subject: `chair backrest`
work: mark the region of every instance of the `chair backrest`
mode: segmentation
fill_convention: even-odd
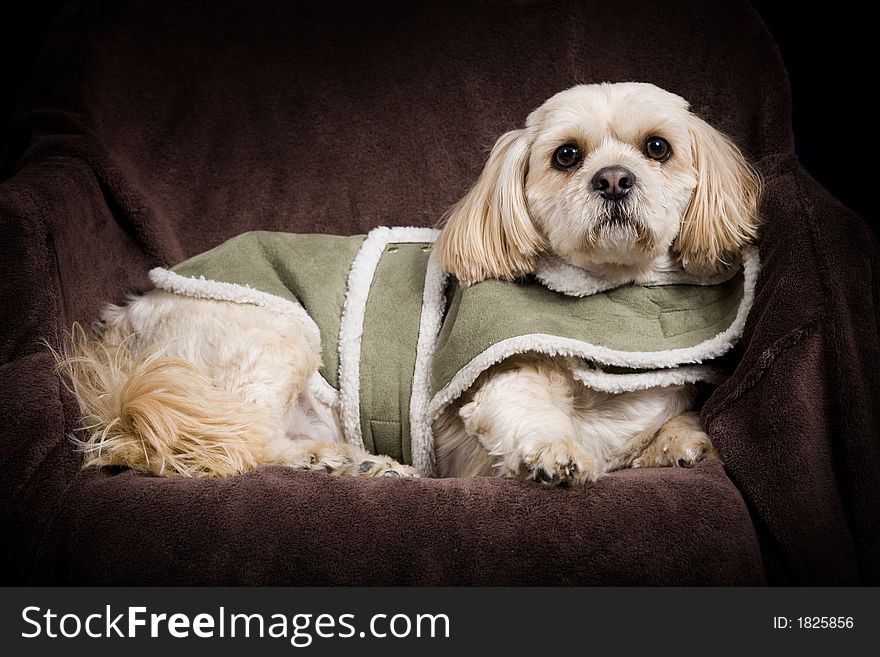
[[[652,82],[689,99],[694,110],[734,137],[753,158],[792,150],[788,78],[771,37],[747,2],[634,0],[619,6],[595,0],[408,0],[401,2],[302,0],[295,2],[102,1],[71,3],[54,25],[15,124],[29,149],[22,161],[60,150],[89,159],[123,214],[139,212],[167,245],[159,255],[167,261],[187,256],[246,229],[351,233],[379,225],[431,225],[476,179],[489,147],[502,132],[522,125],[527,113],[552,94],[576,83],[635,80]]]

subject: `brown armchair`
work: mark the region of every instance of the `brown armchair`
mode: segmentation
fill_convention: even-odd
[[[625,30],[596,19],[602,4],[566,0],[248,3],[112,2],[95,0],[68,5],[54,25],[13,124],[10,172],[0,188],[0,472],[3,580],[8,583],[135,584],[831,584],[880,583],[880,379],[878,337],[878,252],[865,225],[804,173],[794,154],[787,77],[772,39],[747,3],[637,2],[629,6]],[[147,288],[147,269],[180,261],[247,229],[361,234],[376,225],[432,225],[477,177],[489,145],[550,95],[577,82],[650,81],[687,98],[698,113],[736,139],[764,175],[762,268],[757,297],[729,379],[705,402],[702,418],[725,463],[709,460],[690,470],[675,468],[618,471],[589,486],[558,490],[506,479],[363,480],[269,467],[223,480],[157,479],[121,470],[82,469],[70,436],[77,423],[76,404],[52,371],[52,359],[38,339],[54,340],[74,321],[93,321],[101,305]]]

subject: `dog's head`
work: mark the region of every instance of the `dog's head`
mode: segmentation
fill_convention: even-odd
[[[687,271],[709,273],[730,260],[756,235],[759,179],[733,142],[689,111],[687,101],[648,83],[578,85],[555,95],[528,116],[526,127],[500,136],[475,186],[448,214],[436,248],[445,269],[467,284],[490,278],[511,279],[532,271],[537,256],[548,251],[577,266],[598,271],[608,268],[649,268],[658,257],[677,256]]]

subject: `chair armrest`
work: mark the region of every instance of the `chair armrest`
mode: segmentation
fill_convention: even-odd
[[[99,308],[109,301],[120,301],[124,293],[147,287],[148,260],[130,230],[118,223],[101,183],[87,163],[74,158],[48,157],[29,164],[0,186],[0,239],[4,253],[0,261],[0,296],[5,310],[0,323],[0,363],[40,349],[38,339],[57,339],[59,329],[77,321],[88,323],[96,318]]]
[[[109,300],[120,300],[125,292],[146,285],[146,257],[128,232],[117,222],[97,177],[85,162],[72,158],[52,156],[30,162],[0,186],[0,308],[0,449],[0,524],[3,528],[4,580],[26,578],[31,561],[64,501],[69,484],[80,475],[81,460],[69,438],[78,420],[78,408],[54,371],[54,361],[40,340],[57,343],[62,331],[76,320],[87,324],[97,317],[98,309]]]
[[[790,157],[762,162],[765,175],[761,247],[762,265],[755,302],[742,340],[742,358],[734,374],[707,400],[702,417],[726,464],[728,472],[754,513],[771,581],[793,583],[880,583],[880,509],[876,491],[880,490],[880,417],[875,411],[880,405],[880,345],[878,329],[880,253],[869,229],[859,217],[835,200]]]

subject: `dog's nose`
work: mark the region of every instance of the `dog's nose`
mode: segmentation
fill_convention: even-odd
[[[628,193],[635,183],[635,174],[627,168],[620,166],[611,166],[600,169],[595,175],[592,180],[593,188],[605,199],[617,201],[623,199]]]

